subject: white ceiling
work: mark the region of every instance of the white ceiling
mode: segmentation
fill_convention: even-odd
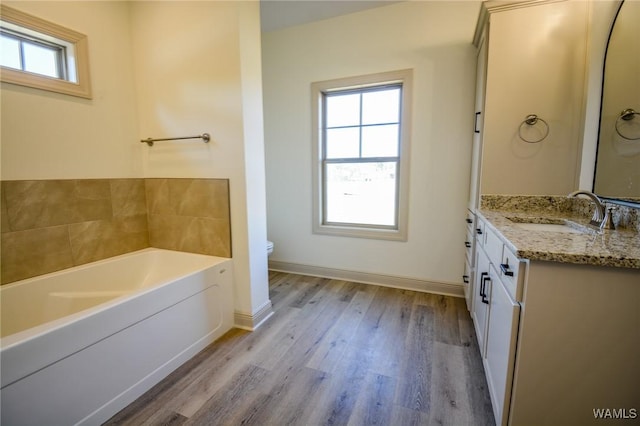
[[[385,6],[399,1],[369,0],[261,0],[261,23],[263,32],[278,30],[288,27],[356,12],[376,7]]]

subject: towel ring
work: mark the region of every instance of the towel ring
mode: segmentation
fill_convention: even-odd
[[[539,143],[547,137],[549,133],[549,126],[547,122],[535,114],[531,114],[526,116],[525,120],[521,123],[518,129],[518,136],[524,141],[528,143]],[[537,124],[538,122],[542,122],[545,127],[545,131],[542,137],[536,140],[529,140],[522,136],[522,130],[524,125],[533,126]]]
[[[621,137],[627,140],[640,140],[640,135],[639,137],[631,138],[624,136],[620,131],[618,126],[621,120],[627,121],[631,121],[636,115],[640,115],[640,113],[631,108],[629,108],[622,111],[619,116],[616,120],[614,125],[616,133]]]

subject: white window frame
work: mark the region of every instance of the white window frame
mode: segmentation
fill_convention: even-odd
[[[5,5],[0,5],[0,25],[8,30],[58,45],[65,46],[67,69],[63,79],[50,77],[7,67],[0,67],[0,81],[8,83],[90,99],[92,98],[89,70],[88,47],[87,36],[72,30],[12,8]]]
[[[311,83],[312,113],[312,134],[313,156],[312,172],[313,198],[313,232],[317,234],[389,240],[407,241],[408,231],[408,215],[409,173],[412,91],[413,73],[411,69],[380,73]],[[324,212],[323,139],[323,102],[324,94],[332,91],[352,89],[362,89],[400,82],[402,86],[400,113],[400,129],[398,173],[396,177],[398,185],[397,200],[397,227],[393,228],[362,225],[334,224],[326,223],[324,219]]]

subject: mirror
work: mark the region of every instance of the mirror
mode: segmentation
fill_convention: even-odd
[[[599,196],[611,201],[640,207],[640,24],[640,1],[631,1],[627,0],[622,2],[612,28],[605,57],[600,123],[593,192]]]

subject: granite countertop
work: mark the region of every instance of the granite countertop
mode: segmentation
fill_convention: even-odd
[[[534,211],[527,212],[502,210],[483,207],[475,212],[481,217],[485,219],[488,225],[519,258],[547,261],[640,269],[640,233],[630,229],[608,230],[600,231],[587,225],[591,216],[579,215],[568,212]],[[535,231],[524,229],[518,226],[516,221],[545,223],[547,218],[552,220],[546,223],[555,221],[570,220],[572,225],[584,232],[578,233],[539,231]]]

